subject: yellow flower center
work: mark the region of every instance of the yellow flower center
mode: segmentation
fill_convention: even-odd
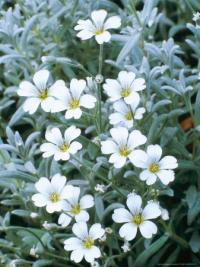
[[[131,119],[132,121],[133,115],[131,111],[127,112],[125,115],[125,119],[130,121]]]
[[[56,193],[51,193],[53,194],[50,194],[49,198],[51,202],[55,203],[59,201],[60,200],[60,196]]]
[[[92,239],[89,237],[87,237],[87,238],[83,240],[83,247],[87,249],[89,249],[93,246],[94,242],[93,239]]]
[[[79,107],[80,105],[80,100],[78,99],[72,98],[72,99],[69,104],[70,109],[75,109]]]
[[[64,145],[59,146],[59,150],[62,152],[67,152],[68,148],[69,150],[69,145],[66,143],[62,144]]]
[[[124,98],[129,96],[131,92],[132,91],[128,88],[124,88],[126,89],[122,89],[121,92],[121,96],[124,97]]]
[[[105,28],[101,27],[97,29],[95,33],[97,35],[99,35],[103,33],[104,31],[104,29]]]
[[[140,214],[136,214],[138,215],[134,215],[132,221],[134,224],[139,225],[144,221],[144,219],[142,215]]]
[[[43,89],[45,90],[40,91],[38,97],[40,98],[38,99],[45,100],[48,96],[48,89]]]
[[[153,163],[149,166],[148,170],[153,173],[155,173],[159,171],[159,165],[157,163]]]
[[[80,208],[80,204],[75,204],[77,205],[73,205],[71,211],[70,210],[71,214],[76,215],[80,213],[81,209]]]
[[[127,146],[123,146],[125,147],[121,147],[119,150],[119,154],[124,157],[127,157],[130,153],[131,152],[128,148]]]

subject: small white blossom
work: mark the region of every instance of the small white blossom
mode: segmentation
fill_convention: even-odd
[[[147,204],[143,210],[142,207],[142,198],[138,195],[132,193],[128,196],[127,201],[126,203],[129,209],[130,210],[128,210],[124,208],[119,208],[114,210],[114,214],[112,216],[113,220],[117,223],[126,223],[120,228],[119,233],[119,235],[123,238],[128,241],[133,240],[136,236],[138,228],[139,228],[141,235],[145,238],[150,238],[155,234],[157,233],[157,227],[153,222],[149,221],[149,219],[153,219],[158,217],[162,214],[161,213],[159,206],[157,203],[153,202]]]
[[[121,245],[121,247],[124,253],[126,253],[130,251],[130,245],[128,241],[126,239],[124,243],[122,247]]]
[[[103,184],[97,184],[95,187],[95,191],[103,193],[105,193],[109,186],[107,186]]]
[[[121,25],[121,20],[119,16],[113,16],[107,19],[106,20],[107,15],[107,11],[103,10],[96,10],[91,13],[91,21],[90,19],[84,20],[78,20],[78,25],[76,25],[74,29],[78,31],[79,31],[77,35],[80,39],[85,40],[92,38],[94,36],[98,44],[102,44],[105,42],[109,42],[111,38],[111,35],[108,30],[111,29],[116,29],[120,27]]]
[[[103,86],[104,89],[106,94],[110,97],[110,101],[114,102],[118,100],[122,99],[128,104],[130,104],[134,103],[135,99],[138,98],[138,93],[136,92],[144,90],[146,88],[145,81],[143,78],[137,78],[136,80],[136,74],[132,72],[122,71],[118,73],[118,78],[117,80],[113,79],[106,79],[106,83]]]
[[[46,206],[46,209],[48,213],[52,213],[56,211],[58,212],[62,210],[65,204],[64,200],[67,196],[66,192],[69,192],[69,188],[73,187],[70,185],[66,185],[66,177],[59,174],[56,174],[52,177],[51,182],[48,178],[44,177],[40,178],[38,182],[35,183],[35,187],[39,193],[32,195],[32,199],[36,207],[42,207]]]
[[[28,81],[22,81],[19,86],[19,88],[17,92],[19,96],[22,96],[27,97],[23,105],[23,109],[30,114],[31,114],[35,113],[38,108],[40,104],[42,109],[47,112],[51,112],[54,105],[54,92],[57,91],[64,86],[64,82],[61,80],[56,81],[53,85],[49,87],[47,81],[48,83],[49,76],[50,74],[48,70],[40,70],[34,74],[33,79],[34,84],[33,84]]]
[[[139,95],[136,95],[135,98],[134,102],[132,104],[128,105],[123,101],[122,100],[115,102],[113,106],[116,112],[111,114],[109,117],[110,123],[110,124],[115,125],[125,126],[125,127],[129,128],[133,127],[134,120],[139,120],[143,118],[143,114],[145,113],[145,109],[143,108],[137,108],[139,104],[140,100]]]
[[[131,162],[133,161],[134,153],[135,148],[146,143],[147,139],[144,135],[142,135],[140,131],[136,130],[133,130],[129,135],[127,128],[122,127],[118,127],[116,128],[112,128],[110,131],[112,138],[111,140],[103,141],[101,143],[101,149],[103,154],[112,154],[109,159],[109,162],[114,164],[114,168],[119,168],[123,167],[126,163],[126,162],[128,158]]]
[[[65,130],[64,137],[62,135],[59,129],[60,128],[57,128],[47,129],[45,136],[46,140],[50,142],[46,143],[45,143],[40,146],[40,149],[43,153],[44,151],[43,156],[44,158],[54,156],[55,161],[62,160],[69,160],[70,156],[70,154],[76,154],[78,150],[79,150],[83,147],[82,146],[79,142],[75,141],[72,140],[76,139],[81,133],[81,129],[74,127],[76,126],[71,126]]]
[[[162,183],[166,185],[173,181],[175,177],[173,169],[177,168],[178,164],[176,158],[172,156],[165,156],[165,157],[161,159],[162,153],[162,148],[158,145],[149,145],[147,148],[147,152],[145,152],[141,150],[135,150],[132,160],[132,163],[137,167],[144,169],[145,170],[141,172],[140,177],[141,181],[146,181],[147,185],[151,185],[155,183],[158,177],[160,179]]]
[[[65,191],[67,198],[67,199],[64,204],[63,213],[59,216],[58,223],[62,225],[64,227],[68,226],[72,219],[73,218],[75,218],[76,222],[83,221],[88,221],[89,219],[89,213],[85,210],[94,206],[94,200],[93,196],[89,195],[84,195],[84,196],[80,198],[80,189],[79,187],[71,186],[67,192],[67,190]]]
[[[55,98],[57,98],[52,109],[52,112],[58,112],[66,110],[65,117],[67,119],[72,119],[70,118],[78,119],[82,116],[82,111],[81,107],[88,108],[86,109],[91,109],[95,107],[96,98],[93,96],[89,94],[83,94],[83,92],[86,88],[86,82],[87,81],[83,80],[72,79],[70,83],[70,88],[64,87],[60,88],[60,90],[54,94]]]
[[[194,13],[193,14],[193,21],[198,22],[196,21],[200,20],[200,12],[196,12]]]
[[[95,259],[100,257],[101,255],[100,249],[96,246],[94,245],[95,241],[103,236],[105,232],[104,230],[99,223],[93,224],[89,230],[88,232],[88,229],[87,224],[84,222],[78,222],[73,225],[72,230],[72,231],[76,237],[73,237],[68,239],[64,241],[65,247],[64,245],[64,249],[68,251],[72,251],[71,256],[71,260],[77,263],[82,261],[84,257],[86,261],[90,263],[94,262]]]

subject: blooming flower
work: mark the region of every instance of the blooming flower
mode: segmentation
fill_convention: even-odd
[[[128,104],[130,104],[134,103],[135,99],[139,97],[137,91],[140,91],[145,89],[146,88],[145,81],[143,78],[134,78],[137,76],[132,72],[122,71],[118,73],[118,78],[117,80],[113,79],[106,79],[106,82],[103,86],[104,89],[106,93],[110,98],[112,102],[117,100],[122,99]]]
[[[64,87],[58,92],[55,92],[54,96],[58,99],[58,100],[54,102],[53,112],[57,112],[65,110],[67,110],[65,114],[65,119],[69,119],[73,118],[78,119],[81,117],[82,113],[81,107],[88,108],[86,109],[91,109],[95,107],[96,98],[90,94],[86,94],[82,95],[82,94],[86,87],[86,83],[85,80],[82,80],[72,79],[70,83],[70,88]]]
[[[63,209],[64,213],[63,213],[59,216],[58,223],[65,227],[68,226],[74,216],[76,222],[83,221],[88,221],[89,219],[89,214],[84,210],[94,206],[94,200],[93,196],[89,195],[89,194],[84,196],[80,198],[80,189],[81,188],[72,186],[73,187],[70,187],[68,192],[66,192],[67,199],[64,205]]]
[[[153,234],[157,234],[157,227],[153,222],[149,221],[149,219],[153,219],[158,217],[162,214],[160,210],[159,205],[154,202],[151,202],[146,205],[144,209],[142,209],[142,198],[138,195],[132,193],[128,195],[126,203],[129,209],[129,210],[122,208],[115,209],[113,214],[112,216],[113,220],[117,223],[126,223],[120,228],[119,233],[119,235],[126,240],[129,241],[134,239],[137,233],[138,227],[140,231],[140,232],[144,238],[151,238]]]
[[[90,263],[94,262],[95,259],[100,257],[101,255],[100,249],[96,246],[94,244],[95,240],[100,238],[104,235],[105,231],[104,230],[99,223],[93,224],[88,232],[88,229],[87,224],[84,222],[78,222],[73,225],[72,230],[76,237],[73,237],[68,239],[64,241],[65,247],[64,245],[64,249],[68,251],[72,251],[71,256],[71,260],[77,263],[82,261],[84,257],[86,261]]]
[[[70,158],[70,154],[75,154],[79,150],[83,147],[82,146],[79,142],[75,141],[71,141],[75,139],[80,135],[81,131],[81,130],[75,127],[75,126],[71,126],[65,130],[64,137],[62,135],[58,127],[57,129],[56,127],[46,131],[45,137],[48,142],[48,143],[41,144],[40,149],[43,153],[44,151],[43,156],[45,158],[54,155],[54,158],[56,161],[61,160],[67,160]]]
[[[142,135],[140,131],[136,130],[133,130],[129,135],[127,128],[122,127],[118,127],[116,128],[112,128],[110,131],[113,140],[102,141],[101,144],[101,149],[103,154],[112,154],[109,159],[109,162],[114,164],[115,169],[116,168],[120,168],[124,166],[126,162],[127,158],[128,160],[129,158],[132,163],[134,153],[133,153],[135,148],[146,143],[147,138],[143,135]]]
[[[72,187],[70,185],[66,185],[66,177],[59,174],[56,174],[52,177],[51,182],[48,178],[44,177],[40,178],[38,182],[35,183],[35,187],[39,193],[34,194],[32,197],[33,203],[34,201],[35,206],[39,207],[43,207],[46,206],[46,209],[48,213],[52,213],[56,211],[58,212],[62,210],[65,204],[64,200],[67,196],[66,191]]]
[[[60,88],[64,87],[64,81],[60,80],[56,81],[51,87],[48,87],[47,83],[49,78],[49,74],[50,74],[48,70],[40,70],[34,74],[33,79],[34,84],[33,84],[28,81],[22,81],[19,86],[19,88],[17,92],[19,96],[22,96],[27,97],[23,105],[23,109],[30,114],[31,114],[35,113],[38,108],[38,107],[41,103],[41,107],[44,111],[49,112],[51,111],[53,106],[54,100],[55,100],[53,96],[55,91],[58,92]]]
[[[137,108],[139,104],[140,100],[139,96],[137,94],[134,101],[132,104],[128,105],[123,101],[122,100],[115,102],[113,106],[116,111],[116,112],[111,114],[109,117],[110,123],[114,125],[119,124],[128,128],[131,128],[133,125],[134,120],[138,120],[142,119],[144,112],[145,114],[145,109],[143,108]]]
[[[78,31],[79,31],[77,35],[80,39],[85,40],[92,38],[94,35],[98,44],[102,44],[105,42],[109,42],[110,38],[111,40],[111,35],[108,30],[111,29],[116,29],[120,27],[121,25],[121,20],[119,16],[113,16],[109,18],[106,21],[107,13],[105,10],[96,10],[98,11],[93,11],[91,14],[91,21],[90,19],[84,20],[78,20],[78,25],[76,25],[74,29]]]
[[[158,178],[160,179],[162,183],[166,185],[170,182],[174,180],[174,171],[171,170],[174,169],[178,166],[176,158],[172,156],[165,156],[165,157],[161,159],[162,153],[162,148],[158,145],[149,145],[147,148],[147,152],[145,152],[141,150],[135,150],[132,159],[132,163],[137,167],[144,169],[145,170],[141,172],[140,177],[141,180],[146,181],[147,184],[150,185],[154,184]]]

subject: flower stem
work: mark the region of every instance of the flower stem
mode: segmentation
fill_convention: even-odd
[[[102,130],[102,123],[101,106],[101,86],[99,82],[98,84],[98,134],[100,134]],[[103,44],[100,44],[99,57],[99,62],[98,75],[102,75],[103,58]]]

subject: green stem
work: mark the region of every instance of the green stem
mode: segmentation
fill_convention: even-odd
[[[97,87],[98,93],[98,107],[97,105],[98,111],[98,131],[97,129],[98,135],[102,132],[102,122],[101,105],[101,86],[99,82],[98,84],[98,89]],[[102,73],[103,59],[103,44],[100,44],[99,56],[99,60],[98,75],[100,75],[101,77]]]

